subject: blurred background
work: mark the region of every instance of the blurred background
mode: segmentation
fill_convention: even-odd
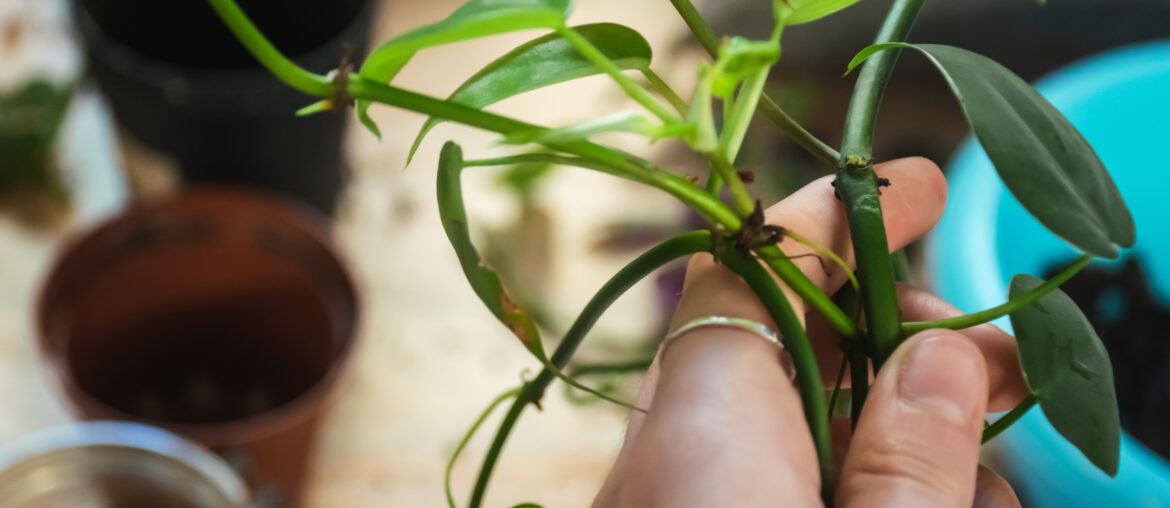
[[[154,420],[216,450],[271,507],[294,501],[310,507],[441,506],[443,468],[463,433],[491,398],[538,370],[538,365],[470,291],[438,220],[433,181],[439,146],[454,138],[472,159],[504,154],[495,136],[446,123],[431,132],[408,168],[406,154],[425,117],[377,105],[370,113],[382,130],[382,142],[356,124],[349,113],[292,117],[308,100],[255,66],[203,3],[132,0],[0,0],[0,449],[34,432],[82,417]],[[682,206],[655,190],[577,169],[524,166],[468,170],[463,177],[473,237],[519,301],[535,313],[550,344],[563,334],[595,289],[644,248],[697,222]],[[927,3],[911,40],[956,45],[990,56],[1030,81],[1101,50],[1170,37],[1170,3],[1154,0],[1095,1],[948,0]],[[547,506],[583,506],[590,501],[621,444],[625,412],[553,387],[540,411],[525,414],[496,469],[486,506],[532,501]],[[239,2],[277,46],[312,71],[325,72],[374,43],[446,16],[461,0],[254,1]],[[839,76],[849,60],[871,37],[891,1],[867,0],[826,19],[786,30],[781,61],[768,88],[790,114],[831,145],[836,145],[853,80]],[[877,158],[923,155],[944,166],[969,131],[946,85],[922,58],[904,58],[892,81],[878,125]],[[603,317],[574,361],[644,364],[652,356],[682,282],[677,264],[637,285]],[[638,29],[655,48],[654,68],[686,97],[701,53],[668,1],[592,0],[578,4],[572,23],[615,22]],[[538,124],[560,126],[634,107],[606,78],[592,77],[522,95],[490,108]],[[519,33],[428,49],[408,64],[393,84],[442,98],[488,62],[539,34]],[[830,170],[762,121],[742,150],[740,168],[756,172],[752,192],[771,202]],[[752,0],[696,1],[718,33],[766,37],[770,2]],[[604,141],[656,160],[684,175],[701,176],[705,166],[682,146],[613,136]],[[468,491],[496,421],[494,417],[469,447],[453,476],[458,500]],[[216,411],[236,389],[187,364],[223,360],[230,359],[232,382],[247,378],[246,396],[223,415]],[[303,377],[268,385],[252,383],[260,366],[281,360]],[[639,382],[637,374],[588,376],[585,381],[629,397]],[[183,337],[192,347],[151,356],[149,344],[158,336]],[[106,350],[88,350],[79,337],[108,337]],[[240,351],[248,339],[262,344],[252,357]],[[146,316],[155,328],[135,329],[128,322]],[[157,392],[133,391],[165,375]],[[220,330],[254,319],[242,333]],[[194,301],[206,313],[182,314]],[[253,422],[237,426],[215,425],[224,420]],[[273,352],[294,342],[287,358]],[[922,248],[909,249],[918,267]],[[272,464],[300,462],[286,471]]]

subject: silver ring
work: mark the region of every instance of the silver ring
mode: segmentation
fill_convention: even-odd
[[[686,333],[699,328],[718,326],[735,328],[751,332],[773,344],[778,348],[782,367],[792,380],[795,380],[796,371],[790,355],[784,346],[778,334],[766,325],[749,319],[714,315],[710,315],[697,318],[684,324],[666,336],[660,346],[660,351],[665,349],[670,343]]]

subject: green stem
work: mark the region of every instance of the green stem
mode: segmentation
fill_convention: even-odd
[[[697,40],[710,56],[716,57],[721,43],[719,38],[702,17],[690,0],[671,0],[672,4],[683,19]]]
[[[880,205],[878,184],[872,163],[872,134],[881,99],[897,58],[897,51],[879,52],[881,58],[868,60],[858,77],[847,114],[842,143],[842,153],[836,180],[836,188],[844,203],[862,287],[862,300],[865,306],[868,333],[872,342],[874,369],[879,368],[902,340],[899,311],[892,263]],[[896,0],[875,39],[876,43],[899,42],[905,39],[924,0]]]
[[[573,157],[547,153],[529,153],[496,158],[466,161],[465,166],[481,166],[508,165],[535,162],[556,164],[586,168],[640,182],[663,189],[689,205],[707,221],[714,224],[721,224],[730,230],[737,230],[741,222],[738,215],[714,197],[698,188],[693,184],[674,175],[656,168],[632,170],[624,165],[601,161],[595,158]],[[554,145],[549,145],[569,152],[568,145]]]
[[[734,163],[752,119],[767,79],[768,73],[766,69],[748,77],[743,83],[730,110],[730,114],[720,133],[718,150],[726,159],[730,163]]]
[[[306,94],[324,97],[334,95],[334,85],[324,76],[312,73],[300,67],[286,57],[268,41],[233,0],[208,0],[210,4],[232,32],[256,58],[267,69],[288,85]]]
[[[610,363],[592,363],[578,364],[573,366],[569,369],[569,373],[575,377],[582,377],[591,375],[610,374],[618,374],[634,372],[639,372],[647,370],[653,362],[653,357]]]
[[[653,361],[653,357],[629,360],[612,363],[598,363],[576,364],[569,368],[568,375],[574,378],[582,378],[586,376],[607,376],[614,377],[624,374],[647,371]],[[576,404],[590,404],[598,400],[588,394],[579,395],[577,390],[565,383],[563,393],[565,398]],[[597,389],[604,393],[608,387],[612,389],[612,385],[603,384]]]
[[[869,359],[864,351],[865,337],[861,335],[855,339],[849,348],[849,359],[850,367],[852,404],[851,409],[851,421],[853,428],[856,428],[868,394],[869,384]]]
[[[534,399],[532,394],[537,391],[532,381],[525,385],[520,394],[513,402],[502,420],[499,428],[485,456],[468,504],[469,508],[480,508],[488,482],[508,437],[523,411],[534,400],[539,400],[539,396]],[[549,382],[553,377],[553,373],[549,372]],[[539,389],[540,395],[543,396],[543,389]]]
[[[763,94],[757,108],[783,132],[803,148],[829,165],[835,166],[840,158],[839,154],[834,149],[811,134],[783,111],[775,101],[765,94]],[[719,38],[694,7],[690,0],[670,0],[698,41],[711,57],[717,57],[720,42]]]
[[[776,246],[768,246],[757,249],[758,255],[778,277],[808,305],[821,314],[832,327],[844,337],[851,338],[858,334],[855,322],[839,307],[789,259],[787,255]]]
[[[858,76],[846,118],[842,144],[842,157],[854,156],[867,160],[872,158],[872,138],[877,115],[881,100],[901,49],[894,48],[880,52],[867,60]],[[886,17],[873,43],[905,42],[924,0],[896,0]]]
[[[847,340],[845,355],[849,363],[851,382],[851,424],[855,428],[860,417],[869,388],[869,359],[864,348],[868,342],[863,333],[859,332],[857,337]],[[836,303],[845,310],[851,320],[856,320],[860,312],[858,289],[852,286],[845,286],[836,294]]]
[[[855,290],[859,290],[860,286],[850,266],[841,258],[836,253],[824,246],[820,245],[788,228],[785,228],[784,235],[803,245],[807,246],[816,253],[827,257],[833,262],[840,267],[847,276],[852,286]]]
[[[982,435],[982,443],[985,444],[1008,428],[1031,409],[1038,401],[1035,394],[1029,392],[1028,396],[1009,412],[990,425],[985,428]]]
[[[449,508],[457,508],[452,491],[451,484],[452,473],[455,465],[459,457],[471,439],[486,420],[497,407],[508,399],[517,396],[521,391],[522,387],[517,387],[501,394],[493,400],[485,410],[478,417],[457,446],[448,462],[445,473],[444,480],[444,489]]]
[[[647,67],[642,71],[644,76],[654,90],[671,104],[680,115],[686,115],[689,108],[688,104],[654,71]]]
[[[797,378],[806,417],[816,450],[822,479],[822,497],[828,502],[832,501],[835,479],[833,468],[832,448],[824,386],[813,350],[801,322],[783,292],[766,270],[753,258],[745,259],[733,246],[723,245],[717,252],[719,259],[729,268],[743,278],[764,304],[778,327],[785,349],[790,353],[797,372]]]
[[[608,74],[625,93],[663,121],[667,123],[675,123],[681,121],[679,117],[672,112],[645,89],[624,74],[622,70],[589,41],[578,33],[573,28],[565,26],[556,30],[567,40],[584,56]]]
[[[896,282],[911,283],[912,273],[905,249],[901,249],[891,254],[891,260],[893,264],[894,275]]]
[[[684,256],[707,250],[711,245],[711,232],[703,230],[686,233],[671,238],[650,249],[623,268],[608,281],[593,297],[583,309],[549,359],[555,366],[562,368],[567,364],[587,333],[609,306],[635,283],[667,263]],[[525,385],[523,390],[505,416],[484,460],[471,497],[470,507],[476,508],[480,506],[496,462],[516,422],[526,406],[540,401],[556,374],[545,368],[531,381]]]
[[[718,196],[723,187],[723,180],[719,172],[714,165],[714,161],[709,161],[710,168],[709,175],[705,187],[706,192],[714,196]]]
[[[631,154],[583,140],[551,143],[548,147],[578,156],[590,163],[586,168],[601,169],[612,174],[650,185],[665,191],[696,210],[706,218],[733,231],[739,229],[741,221],[737,214],[717,199],[685,179],[664,170],[645,160]],[[531,132],[546,128],[452,102],[439,99],[366,79],[357,74],[350,74],[348,94],[355,98],[373,101],[506,135],[520,131]]]
[[[902,324],[903,333],[908,336],[930,329],[940,328],[954,330],[959,330],[986,323],[1020,309],[1040,299],[1067,281],[1082,269],[1092,262],[1093,256],[1085,253],[1054,277],[1033,289],[996,307],[973,313],[935,321],[906,322]]]
[[[831,167],[835,166],[840,158],[840,153],[813,135],[791,117],[768,95],[764,93],[758,106],[759,111],[791,139],[804,149]]]
[[[853,346],[851,345],[843,356],[832,392],[828,402],[829,414],[830,421],[837,406],[837,401],[841,391],[845,374],[848,368],[849,354]]]
[[[722,182],[727,184],[728,190],[732,197],[733,203],[741,216],[745,217],[753,213],[755,209],[755,200],[752,199],[745,186],[735,169],[722,153],[716,152],[711,155],[711,161],[712,165]]]

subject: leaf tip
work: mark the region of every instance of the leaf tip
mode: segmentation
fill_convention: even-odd
[[[867,59],[869,55],[865,55],[858,53],[849,63],[846,69],[841,76],[843,78],[847,76],[859,65]]]

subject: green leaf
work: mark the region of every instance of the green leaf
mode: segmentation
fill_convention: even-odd
[[[1021,364],[1025,379],[1032,393],[1036,396],[1045,415],[1057,431],[1080,450],[1093,464],[1110,476],[1117,475],[1120,441],[1120,422],[1111,366],[1107,352],[1086,317],[1068,296],[1058,289],[1033,304],[1011,313],[1011,321],[1017,338]],[[1010,283],[1009,298],[1016,298],[1043,284],[1044,280],[1022,274],[1014,277]]]
[[[417,50],[440,45],[519,30],[542,28],[554,29],[563,25],[572,7],[572,0],[471,0],[441,21],[418,28],[384,43],[374,50],[363,64],[360,73],[364,77],[381,82],[389,82]]]
[[[535,322],[511,300],[496,272],[482,265],[480,256],[472,242],[462,196],[461,177],[463,162],[461,147],[449,141],[443,148],[440,155],[437,188],[440,218],[444,230],[457,256],[464,274],[476,294],[492,313],[516,335],[528,350],[543,357],[543,349]]]
[[[940,45],[887,44],[868,48],[858,55],[860,59],[877,51],[896,46],[914,48],[925,54],[941,71],[955,94],[973,130],[1008,189],[1027,210],[1053,233],[1086,252],[1100,257],[1117,258],[1119,247],[1131,247],[1135,241],[1135,229],[1132,217],[1111,177],[1090,145],[1069,121],[1030,85],[1001,65],[986,57],[962,49]]]
[[[785,25],[795,25],[810,22],[832,14],[857,2],[858,0],[778,0],[786,5],[792,10],[783,20]]]
[[[363,77],[382,83],[390,82],[419,49],[520,30],[543,28],[553,29],[563,26],[572,8],[572,0],[471,0],[441,21],[418,28],[384,43],[373,51],[363,64],[360,73]],[[377,135],[377,130],[368,116],[369,101],[357,101],[356,108],[360,120]]]
[[[552,33],[523,44],[490,64],[465,81],[447,100],[474,107],[481,108],[522,93],[559,83],[602,73],[602,69],[582,55],[574,46],[559,33]],[[625,26],[608,23],[601,23],[575,27],[576,31],[595,46],[621,69],[648,69],[652,55],[650,46],[639,33]],[[414,141],[407,158],[409,164],[426,134],[444,120],[433,117],[427,119]]]
[[[719,71],[714,90],[715,95],[721,97],[730,97],[734,91],[735,86],[748,77],[771,67],[779,58],[779,45],[771,41],[756,41],[738,37],[732,37],[727,43],[720,47],[717,60],[716,67]]]
[[[461,176],[464,165],[461,147],[453,142],[447,142],[440,151],[437,191],[440,219],[444,230],[456,254],[465,276],[475,293],[498,320],[511,330],[529,352],[541,362],[550,372],[569,385],[631,410],[646,412],[642,409],[581,384],[554,365],[545,353],[538,328],[533,318],[510,298],[498,274],[482,264],[481,257],[472,242],[462,195]]]
[[[307,116],[324,112],[331,111],[333,106],[331,99],[323,99],[301,108],[295,112],[295,116]]]
[[[716,66],[700,61],[699,78],[692,93],[690,109],[686,117],[686,121],[695,126],[695,130],[686,141],[694,150],[704,153],[714,152],[718,145],[718,136],[715,126],[712,103],[714,83],[718,76],[719,70]]]
[[[898,48],[913,47],[913,45],[899,42],[874,44],[862,49],[849,63],[846,70],[841,77],[843,77],[849,74],[858,66],[874,54],[878,52],[892,48]]]
[[[761,78],[766,77],[767,70],[779,59],[779,45],[774,41],[754,41],[735,36],[719,48],[716,62],[712,65],[700,62],[699,78],[692,93],[690,109],[686,118],[687,123],[695,127],[687,137],[687,141],[697,152],[710,153],[718,148],[719,136],[716,132],[714,121],[712,100],[717,96],[725,101],[724,111],[735,111],[727,106],[741,82],[754,76]],[[741,127],[746,129],[746,122],[750,120],[750,115],[742,115],[732,123],[744,125],[730,125],[725,127]],[[754,105],[754,98],[741,97]],[[739,108],[744,111],[753,108]]]

